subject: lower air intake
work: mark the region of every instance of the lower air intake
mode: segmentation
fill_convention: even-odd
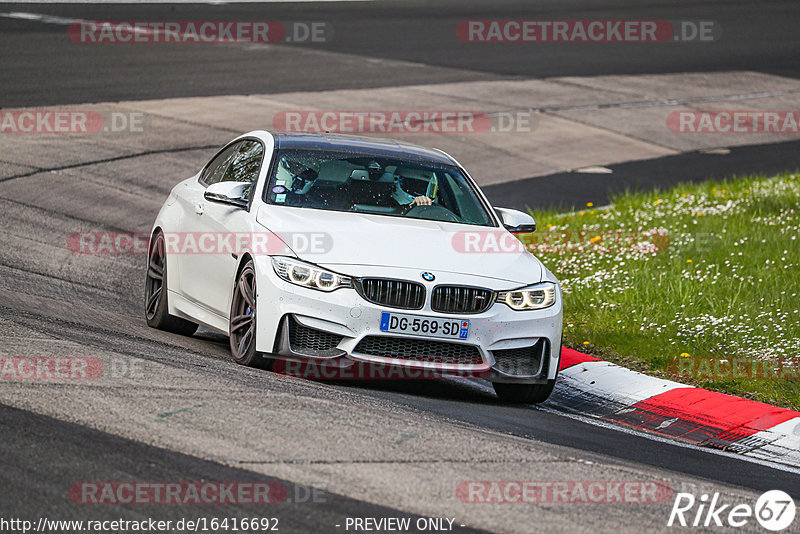
[[[341,350],[337,349],[338,344],[342,341],[343,336],[338,335],[305,326],[292,317],[290,317],[288,322],[289,334],[289,342],[291,350],[296,353],[309,356],[322,357],[330,357],[342,354]]]
[[[361,340],[355,348],[354,353],[370,356],[403,360],[411,362],[428,363],[447,365],[480,366],[485,363],[477,346],[457,343],[385,336],[367,336]]]
[[[531,377],[538,376],[542,373],[545,356],[549,354],[549,343],[547,339],[541,338],[534,346],[512,349],[493,350],[492,353],[496,361],[494,369],[508,375]]]

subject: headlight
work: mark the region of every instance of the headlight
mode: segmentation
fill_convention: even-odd
[[[554,283],[549,282],[545,282],[531,287],[513,291],[499,293],[497,297],[497,302],[502,302],[515,310],[530,310],[546,308],[554,304],[556,296],[556,288]]]
[[[312,264],[308,263],[292,258],[275,256],[271,258],[274,270],[279,277],[284,280],[293,284],[301,286],[328,292],[345,287],[352,287],[351,278],[321,268]]]

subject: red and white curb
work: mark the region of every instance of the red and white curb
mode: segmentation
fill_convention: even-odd
[[[559,385],[547,403],[569,411],[632,427],[638,430],[705,447],[720,449],[800,468],[800,412],[645,375],[564,347],[560,366]]]

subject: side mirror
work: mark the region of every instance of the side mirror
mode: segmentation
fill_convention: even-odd
[[[250,182],[230,182],[217,182],[207,187],[204,194],[204,198],[209,201],[222,203],[242,208],[246,208],[248,204],[248,200],[244,197],[252,186]]]
[[[505,208],[496,208],[497,212],[500,216],[504,226],[508,231],[514,234],[528,233],[535,232],[536,228],[536,223],[533,217],[526,213],[517,210]]]

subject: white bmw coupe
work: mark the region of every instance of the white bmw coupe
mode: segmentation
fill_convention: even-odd
[[[229,336],[233,360],[241,364],[269,366],[277,361],[393,366],[408,371],[436,369],[440,373],[476,376],[491,381],[499,397],[509,402],[538,403],[548,398],[555,384],[561,352],[562,297],[558,281],[513,235],[535,230],[533,217],[518,211],[492,207],[473,180],[455,159],[441,151],[392,140],[322,134],[279,134],[257,130],[238,137],[221,149],[197,175],[176,184],[157,216],[149,243],[144,312],[149,326],[191,336],[199,324]]]

